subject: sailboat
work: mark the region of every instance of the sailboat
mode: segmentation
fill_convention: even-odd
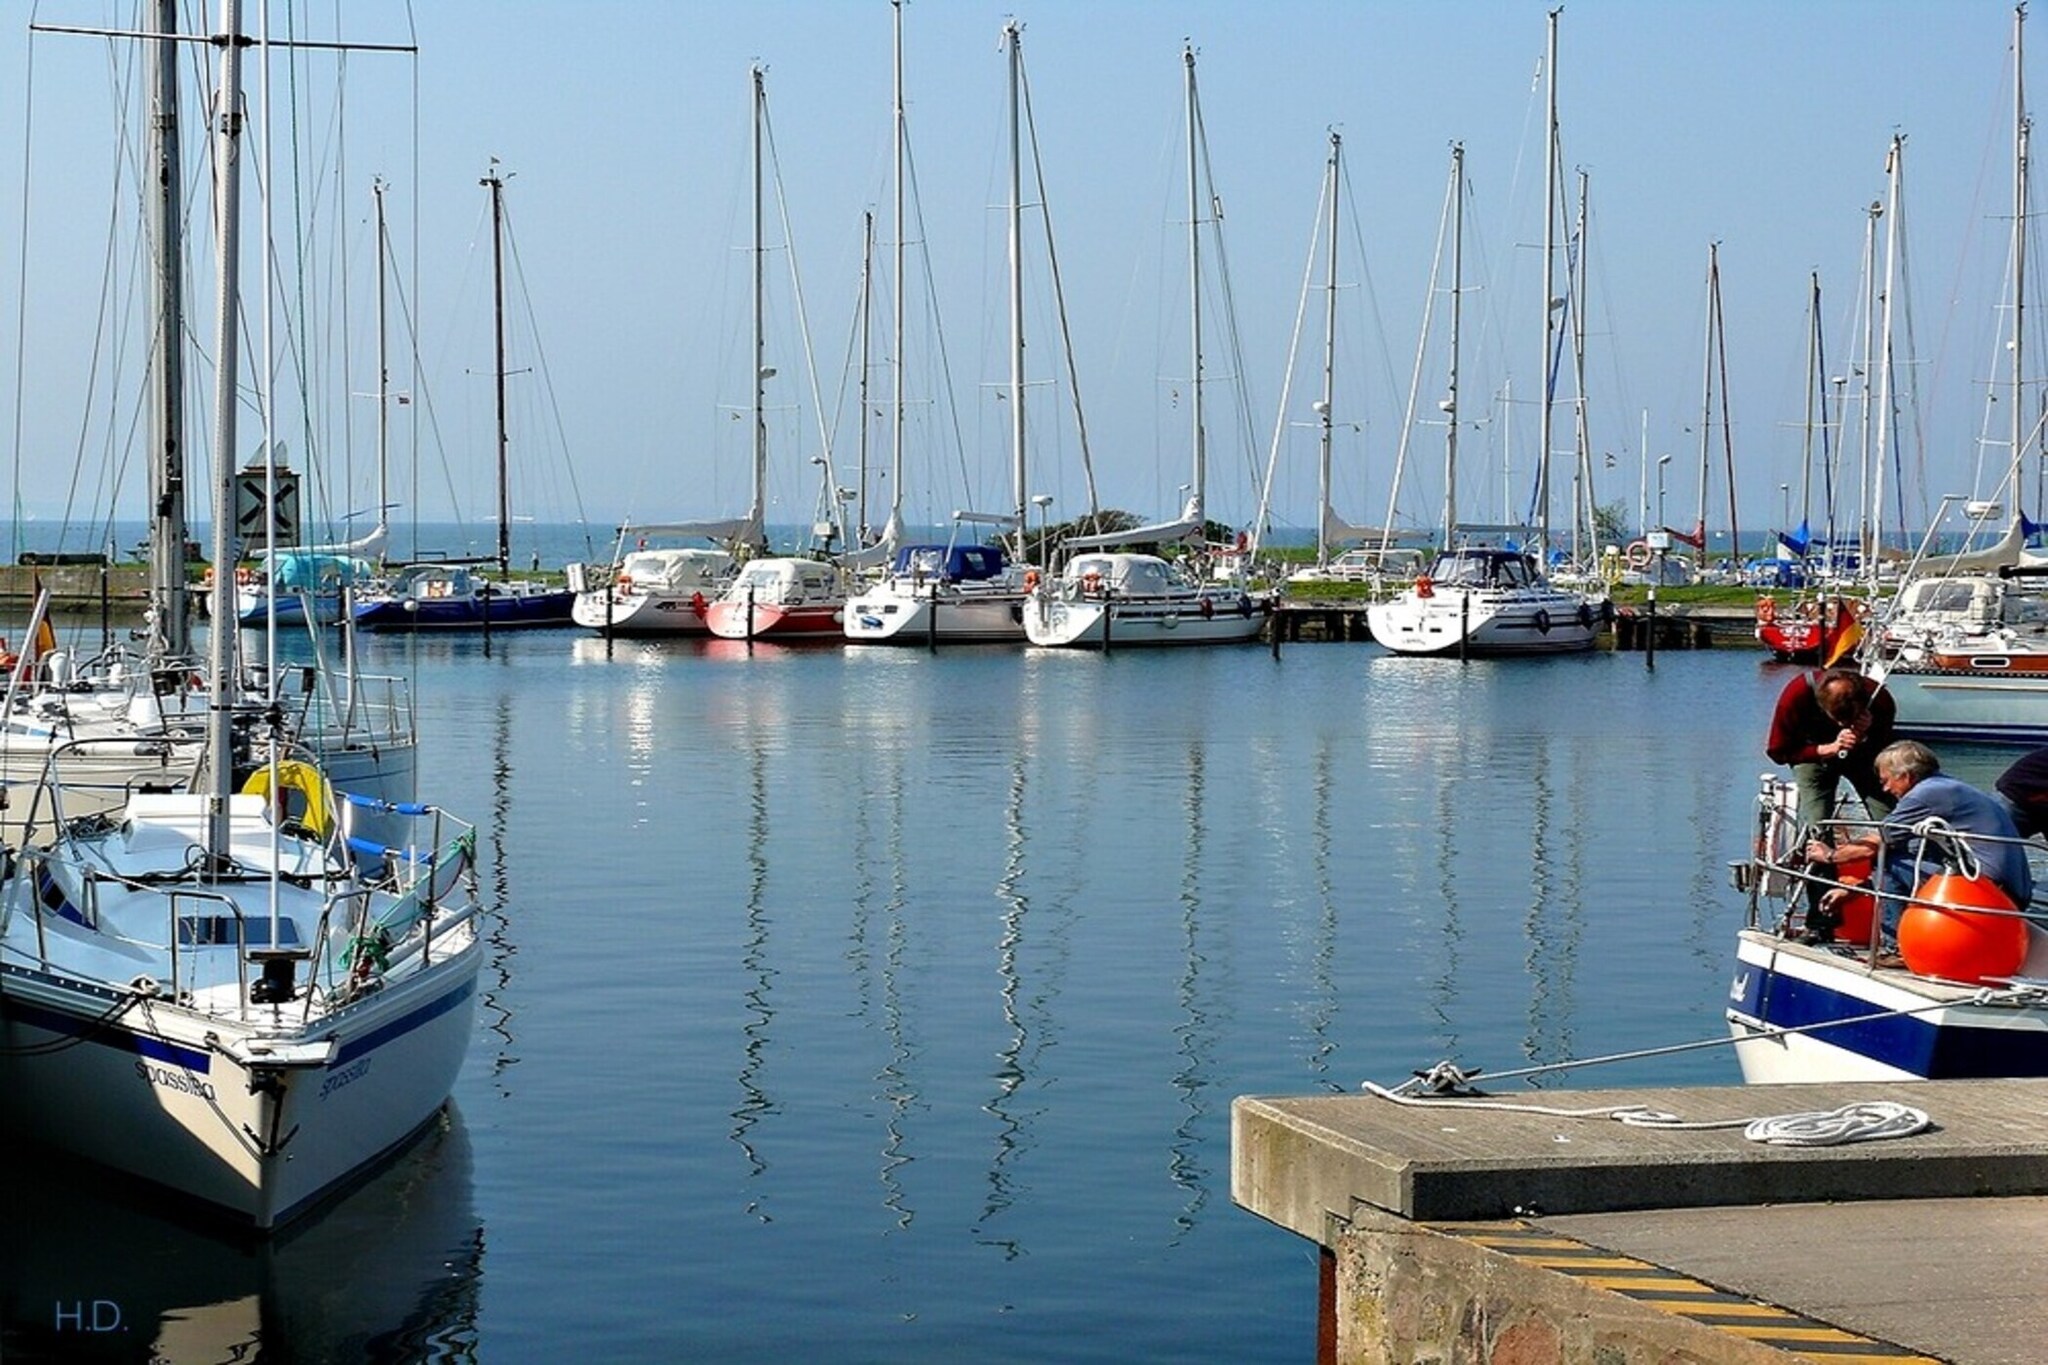
[[[1190,44],[1183,51],[1187,138],[1187,194],[1192,366],[1190,388],[1192,470],[1187,501],[1176,521],[1118,532],[1068,538],[1063,548],[1067,557],[1059,572],[1037,582],[1023,609],[1027,641],[1041,647],[1183,646],[1244,643],[1258,639],[1272,603],[1269,594],[1252,594],[1242,582],[1201,581],[1186,563],[1118,547],[1203,541],[1206,524],[1207,431],[1205,426],[1201,231],[1205,205],[1216,201],[1202,195],[1199,105],[1194,51]],[[1236,552],[1231,561],[1242,564],[1249,556]]]
[[[1010,376],[1008,388],[1012,450],[1011,511],[999,514],[965,511],[954,514],[955,543],[899,545],[884,575],[849,599],[842,624],[847,640],[865,643],[1022,643],[1025,566],[1021,563],[1026,502],[1025,404],[1022,269],[1021,120],[1021,26],[1012,19],[1003,29],[1002,41],[1008,54],[1009,202],[1007,206],[1010,326]],[[898,283],[902,281],[902,103],[899,41],[897,93]],[[982,527],[1015,537],[1016,554],[1007,553],[1001,544],[958,543],[960,533]],[[899,395],[892,491],[902,487],[901,404]],[[898,293],[896,354],[902,357],[904,314]]]
[[[115,812],[67,820],[61,785],[49,788],[58,831],[47,847],[18,852],[0,889],[0,1072],[9,1123],[18,1131],[218,1207],[262,1231],[277,1228],[423,1129],[446,1101],[468,1044],[481,959],[472,828],[433,807],[414,807],[422,827],[403,849],[355,850],[343,839],[334,791],[314,766],[272,743],[258,784],[233,792],[232,629],[211,632],[204,790],[133,795]],[[242,41],[238,0],[222,0],[215,152],[219,282],[213,509],[214,561],[232,563],[236,415]],[[228,618],[233,585],[222,576],[212,585],[216,621]]]
[[[1539,655],[1581,652],[1592,648],[1603,621],[1605,603],[1550,583],[1541,557],[1547,553],[1553,410],[1552,376],[1557,323],[1552,307],[1559,168],[1556,90],[1557,12],[1549,14],[1548,56],[1545,64],[1547,97],[1546,217],[1544,235],[1542,373],[1545,377],[1539,424],[1537,526],[1460,524],[1455,513],[1457,411],[1458,313],[1453,311],[1447,458],[1446,542],[1430,568],[1405,590],[1368,608],[1368,625],[1374,639],[1396,655],[1465,657]],[[1462,155],[1454,155],[1454,176],[1462,178]],[[1463,284],[1454,268],[1453,300]],[[1461,206],[1453,235],[1463,231]]]
[[[2030,126],[2024,98],[2023,35],[2026,8],[2019,6],[2014,16],[2013,204],[2008,310],[2010,460],[2003,485],[2014,501],[2005,533],[1986,548],[1947,555],[1922,554],[1909,566],[1891,603],[1873,620],[1861,652],[1862,671],[1885,687],[1896,705],[1898,733],[1915,737],[2036,745],[2048,742],[2048,598],[2033,584],[2048,568],[2033,561],[2023,547],[2029,524],[2019,505],[2030,442],[2038,428],[2029,424],[2025,364],[2026,267]],[[1997,501],[1978,501],[1964,507],[1975,530],[2004,511]],[[1890,166],[1894,198],[1898,194],[1900,146],[1895,138]],[[1889,376],[1888,346],[1883,378]],[[1956,498],[1943,498],[1941,512]]]
[[[847,593],[843,568],[825,561],[791,555],[747,559],[722,593],[702,607],[704,624],[712,635],[728,640],[840,638]],[[754,298],[752,416],[755,489],[766,487],[767,443],[765,381],[774,371],[767,365],[764,308],[765,219],[764,186],[764,143],[767,115],[764,68],[752,67],[753,113],[752,137]],[[830,513],[838,509],[828,461],[818,460],[825,473],[821,496],[835,505],[821,510]],[[820,523],[830,533],[837,529],[829,520]]]
[[[420,562],[401,567],[384,591],[359,602],[353,615],[357,626],[379,632],[571,626],[575,594],[570,588],[511,577],[506,388],[503,244],[504,233],[503,178],[494,165],[480,183],[488,190],[492,210],[495,360],[497,505],[497,544],[495,557],[478,560]],[[472,571],[488,563],[497,566],[496,580]]]
[[[1290,574],[1288,583],[1307,585],[1328,582],[1357,582],[1369,585],[1377,596],[1392,584],[1410,582],[1423,567],[1422,552],[1406,534],[1350,524],[1335,512],[1333,481],[1335,432],[1339,217],[1343,191],[1342,134],[1330,131],[1320,219],[1325,253],[1321,395],[1311,404],[1317,430],[1319,510],[1314,564]],[[1277,463],[1281,434],[1275,429],[1273,463]],[[1286,392],[1292,390],[1293,356],[1292,351]],[[1305,313],[1309,285],[1304,284],[1303,309]],[[1397,455],[1396,475],[1404,460]],[[1283,393],[1283,425],[1287,404]],[[1357,548],[1338,551],[1346,543]]]

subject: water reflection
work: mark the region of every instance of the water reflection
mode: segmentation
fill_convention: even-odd
[[[1187,778],[1183,804],[1187,830],[1179,902],[1183,970],[1177,984],[1176,1003],[1184,1018],[1173,1029],[1181,1065],[1171,1081],[1184,1109],[1170,1144],[1168,1173],[1186,1198],[1174,1221],[1179,1234],[1173,1241],[1193,1230],[1210,1196],[1208,1184],[1209,1169],[1201,1160],[1215,1032],[1210,1017],[1213,993],[1203,977],[1207,959],[1203,918],[1203,856],[1206,790],[1206,747],[1198,737],[1189,744]]]
[[[484,901],[487,956],[482,996],[482,1023],[493,1037],[490,1074],[501,1097],[511,1094],[504,1073],[519,1061],[515,1048],[511,1007],[512,961],[519,950],[511,935],[512,896],[510,887],[507,832],[511,810],[512,765],[510,759],[512,712],[510,697],[501,691],[494,704],[491,746],[491,797],[487,830],[490,850],[488,885]]]
[[[105,1171],[48,1151],[12,1152],[0,1173],[0,1195],[8,1211],[4,1272],[0,1279],[0,1358],[17,1362],[411,1361],[476,1358],[484,1231],[474,1204],[469,1133],[451,1105],[419,1141],[343,1199],[263,1242],[218,1229],[148,1190],[112,1180]]]
[[[754,1139],[754,1127],[777,1108],[761,1084],[775,1011],[771,999],[776,972],[769,961],[771,919],[765,903],[769,871],[767,850],[770,816],[764,744],[750,735],[747,749],[750,756],[746,794],[746,888],[741,966],[748,981],[743,997],[747,1018],[742,1028],[742,1063],[737,1079],[742,1098],[731,1114],[734,1124],[730,1136],[747,1158],[749,1191],[744,1208],[763,1223],[773,1221],[757,1183],[769,1168]]]

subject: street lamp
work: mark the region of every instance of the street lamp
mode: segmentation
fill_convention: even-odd
[[[1781,495],[1781,529],[1789,531],[1789,483],[1781,483],[1780,487]]]
[[[1660,530],[1665,522],[1666,468],[1673,457],[1667,454],[1659,457],[1657,464],[1657,503],[1658,523]]]
[[[1043,565],[1048,558],[1047,550],[1048,528],[1048,508],[1054,500],[1052,495],[1039,494],[1031,496],[1030,501],[1038,509],[1040,518],[1040,542],[1038,552],[1038,558]]]

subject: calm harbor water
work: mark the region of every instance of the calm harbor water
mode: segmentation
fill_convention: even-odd
[[[1745,651],[1581,658],[1458,666],[1340,645],[1110,655],[619,643],[552,631],[477,640],[369,639],[367,668],[412,676],[423,721],[422,794],[479,823],[494,924],[478,1033],[447,1124],[359,1193],[262,1251],[221,1242],[85,1173],[7,1162],[0,1352],[6,1359],[1100,1361],[1307,1361],[1314,1349],[1315,1250],[1234,1207],[1229,1196],[1229,1104],[1237,1094],[1338,1091],[1450,1057],[1489,1070],[1717,1036],[1739,904],[1724,869],[1745,847],[1769,706],[1788,674]],[[1573,1084],[1735,1083],[1733,1057],[1718,1049],[1575,1072]],[[2009,754],[1956,754],[1950,767],[1987,781]]]

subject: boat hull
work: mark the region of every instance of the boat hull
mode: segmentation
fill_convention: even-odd
[[[260,1033],[247,1024],[157,1000],[143,1002],[106,1021],[125,992],[11,962],[0,976],[0,1083],[7,1090],[9,1123],[23,1136],[53,1145],[213,1205],[264,1230],[286,1223],[414,1135],[445,1104],[460,1068],[473,1024],[481,948],[472,932],[465,945],[440,962],[321,1020],[308,1036],[337,1043],[326,1065],[266,1067],[250,1065],[237,1044]]]
[[[764,639],[780,641],[810,639],[844,639],[843,605],[836,603],[809,603],[790,607],[773,603],[723,600],[710,604],[705,615],[710,634],[725,639]]]
[[[1494,657],[1575,653],[1594,647],[1602,619],[1595,606],[1570,593],[1466,591],[1438,586],[1427,598],[1412,590],[1368,608],[1368,624],[1374,640],[1394,653],[1408,655]]]
[[[1871,665],[1866,671],[1886,688],[1896,707],[1895,728],[1900,735],[1923,738],[2032,745],[2048,744],[2048,672],[2026,669],[1942,669],[1894,662]]]
[[[1267,616],[1261,605],[1245,594],[1236,593],[1195,597],[1037,597],[1026,603],[1023,614],[1026,639],[1034,646],[1060,648],[1179,647],[1252,643],[1260,637]]]
[[[627,637],[704,636],[710,633],[705,617],[710,603],[701,591],[686,595],[637,591],[624,592],[586,591],[575,596],[572,614],[574,624],[587,629]]]
[[[2048,1010],[1974,1003],[1979,989],[1915,976],[1903,970],[1871,970],[1861,956],[1792,942],[1758,929],[1740,933],[1726,1014],[1745,1082],[1765,1083],[2014,1077],[2048,1077]],[[1764,1036],[1764,1030],[1795,1029],[1815,1031]]]
[[[1020,643],[1026,640],[1024,621],[1026,599],[1023,592],[948,594],[875,593],[848,601],[842,629],[846,640],[859,643],[922,645],[939,644]]]
[[[361,628],[377,632],[502,629],[565,627],[574,625],[573,610],[575,594],[566,591],[495,595],[485,598],[420,598],[388,599],[359,604],[354,621]]]

